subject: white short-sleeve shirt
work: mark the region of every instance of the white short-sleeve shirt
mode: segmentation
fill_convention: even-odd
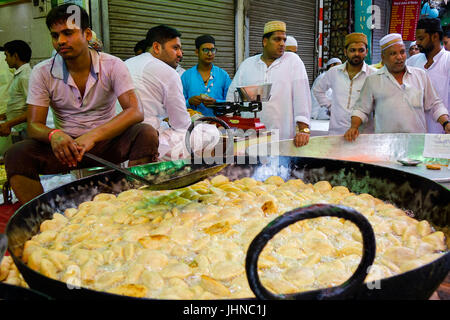
[[[80,92],[70,74],[62,57],[57,55],[36,65],[31,74],[27,104],[44,107],[50,106],[53,110],[55,127],[73,137],[77,137],[91,130],[108,122],[116,115],[115,106],[117,98],[127,91],[135,89],[129,73],[123,61],[117,57],[104,53],[99,53],[94,50],[90,50],[92,60],[91,69],[86,85],[84,96],[81,96]]]

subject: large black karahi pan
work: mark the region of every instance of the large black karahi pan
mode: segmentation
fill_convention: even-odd
[[[280,157],[257,159],[239,157],[231,160],[231,164],[219,173],[233,180],[248,177],[261,181],[273,175],[281,176],[285,180],[300,178],[311,184],[326,179],[333,185],[342,185],[357,193],[368,193],[411,213],[419,220],[427,220],[436,226],[443,227],[450,225],[450,190],[426,178],[398,170],[356,162],[324,159],[289,157]],[[54,212],[63,213],[65,209],[76,207],[83,202],[92,200],[93,196],[99,193],[107,192],[117,194],[134,186],[121,172],[109,171],[69,183],[40,196],[21,207],[10,220],[7,226],[8,248],[15,263],[30,287],[58,299],[123,299],[124,297],[83,288],[71,290],[65,283],[48,278],[27,267],[20,259],[25,242],[39,232],[39,226],[45,220],[51,218]],[[445,278],[450,269],[450,251],[431,263],[396,276],[383,279],[374,287],[364,284],[362,275],[354,275],[350,290],[348,280],[342,289],[332,290],[328,289],[310,294],[306,293],[296,296],[271,296],[260,284],[255,274],[257,256],[266,241],[277,232],[293,221],[321,215],[327,215],[331,212],[337,216],[349,218],[348,209],[320,207],[301,209],[282,216],[275,223],[268,227],[253,241],[247,254],[246,269],[251,287],[258,298],[315,298],[319,299],[334,298],[379,299],[428,299]],[[364,228],[366,220],[356,213],[350,213],[363,234],[364,244],[365,264],[369,263],[373,260],[374,246],[372,228]]]

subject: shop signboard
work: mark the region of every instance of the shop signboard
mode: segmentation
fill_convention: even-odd
[[[391,14],[390,27],[389,33],[398,33],[402,35],[404,41],[415,41],[415,30],[420,16],[421,6],[421,0],[392,0]]]

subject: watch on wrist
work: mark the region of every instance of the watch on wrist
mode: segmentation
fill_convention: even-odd
[[[302,129],[300,129],[297,125],[296,127],[296,133],[303,133],[310,134],[310,129],[307,127],[306,127]]]
[[[450,122],[448,121],[449,120],[445,121],[442,125],[445,132],[446,125]]]

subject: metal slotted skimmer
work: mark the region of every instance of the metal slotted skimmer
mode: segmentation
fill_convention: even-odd
[[[167,162],[152,163],[126,168],[122,168],[110,162],[91,154],[87,153],[85,155],[91,159],[117,171],[122,172],[129,180],[134,179],[144,184],[146,188],[151,190],[172,189],[181,188],[190,185],[217,173],[227,166],[226,164],[213,165],[195,164],[191,164],[189,159],[179,160]]]
[[[227,166],[226,164],[213,165],[195,164],[191,164],[189,160],[176,160],[176,161],[153,163],[128,168],[129,171],[139,176],[144,177],[150,182],[145,188],[153,190],[170,189],[175,189],[184,187],[190,185],[217,173]]]

